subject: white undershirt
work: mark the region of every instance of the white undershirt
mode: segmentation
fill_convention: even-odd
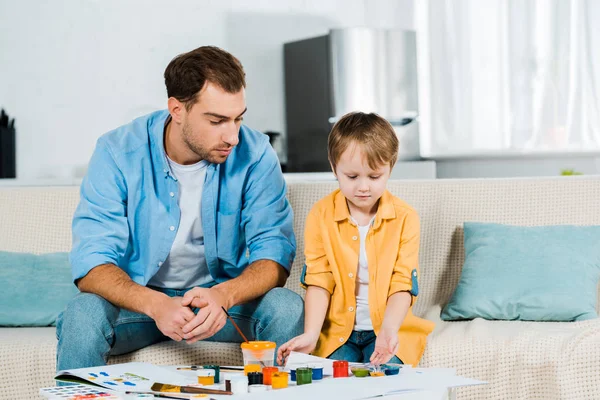
[[[207,161],[201,161],[192,165],[180,165],[168,158],[169,164],[179,187],[178,205],[181,213],[179,226],[169,255],[157,273],[147,284],[158,287],[182,289],[202,285],[213,281],[207,266],[205,256],[204,236],[202,226],[201,211],[202,192],[206,174]]]
[[[353,222],[357,224],[360,238],[359,259],[356,277],[355,293],[356,297],[356,309],[354,330],[359,331],[368,331],[373,330],[373,327],[370,315],[368,300],[368,290],[369,278],[368,263],[366,249],[366,238],[374,220],[374,216],[367,225],[361,226],[352,218]]]

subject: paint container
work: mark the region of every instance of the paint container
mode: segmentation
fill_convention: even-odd
[[[260,372],[261,370],[261,366],[258,364],[249,364],[244,366],[244,374],[247,375],[252,372]]]
[[[225,372],[223,373],[222,373],[220,377],[221,377],[222,381],[225,385],[225,390],[227,391],[231,391],[231,382],[232,376],[236,375],[240,375],[238,374],[234,374]]]
[[[265,367],[262,369],[263,377],[263,383],[266,385],[270,385],[272,384],[271,379],[272,374],[278,372],[280,368],[276,367]]]
[[[260,372],[249,372],[248,375],[248,382],[249,386],[254,385],[263,384],[263,374]]]
[[[347,377],[349,376],[348,371],[348,362],[346,361],[341,360],[339,361],[334,361],[333,364],[333,374],[334,378],[338,378]]]
[[[323,364],[321,363],[312,363],[307,366],[312,369],[312,380],[322,380],[323,378]]]
[[[258,384],[256,385],[250,385],[248,388],[249,393],[260,392],[266,392],[268,388],[268,386],[263,384]]]
[[[214,385],[215,381],[215,371],[211,369],[203,369],[197,371],[198,383],[202,385],[207,386]]]
[[[290,369],[290,376],[292,381],[295,382],[296,380],[296,370],[299,368],[303,367],[307,367],[307,364],[291,364],[286,366]]]
[[[385,375],[397,375],[399,372],[401,366],[397,364],[383,364],[382,367],[383,372],[384,370]]]
[[[296,379],[297,385],[311,384],[312,382],[312,369],[307,367],[296,368]]]
[[[274,372],[271,376],[271,384],[273,389],[280,389],[287,388],[288,386],[289,376],[287,372]]]
[[[211,369],[215,371],[215,373],[214,377],[215,383],[219,383],[220,381],[220,366],[218,365],[204,365],[203,368],[206,369]]]
[[[248,393],[248,380],[247,376],[237,375],[239,376],[231,377],[230,381],[231,387],[231,392],[234,394],[243,394]]]
[[[354,366],[350,368],[354,376],[359,378],[366,377],[370,375],[370,371],[368,368],[364,367],[363,367]]]
[[[243,355],[244,366],[251,364],[258,364],[261,368],[267,366],[273,366],[276,346],[275,342],[265,341],[250,341],[248,342],[241,343],[241,347]]]

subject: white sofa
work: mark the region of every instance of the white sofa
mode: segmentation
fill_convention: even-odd
[[[518,322],[476,320],[463,322],[442,322],[439,318],[441,308],[449,299],[459,279],[463,261],[462,222],[467,221],[495,222],[519,225],[580,224],[600,224],[600,177],[566,177],[558,178],[466,180],[392,181],[389,186],[392,193],[404,199],[418,210],[422,223],[420,296],[415,306],[415,313],[437,323],[421,363],[423,367],[453,367],[461,375],[491,382],[484,386],[458,389],[458,399],[600,399],[600,320],[566,323]],[[71,217],[78,201],[78,187],[0,187],[0,251],[44,253],[69,250],[71,245]],[[54,385],[56,343],[55,328],[0,328],[0,399],[36,399],[39,387]],[[242,363],[238,345],[202,343],[190,346],[172,341],[158,344],[131,354],[113,358],[110,362],[144,361],[159,364],[193,364],[220,363],[229,365]],[[288,187],[288,196],[295,213],[295,229],[298,240],[297,257],[286,287],[301,293],[298,283],[303,261],[303,229],[305,217],[314,202],[337,187],[334,182],[291,182]]]

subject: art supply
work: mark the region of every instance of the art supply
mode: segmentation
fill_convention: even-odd
[[[286,388],[288,387],[289,375],[287,372],[280,371],[282,372],[274,372],[271,376],[271,385],[273,389],[281,389]]]
[[[203,369],[197,371],[197,375],[198,381],[199,384],[207,386],[214,385],[215,381],[215,371],[212,369]]]
[[[262,369],[263,377],[263,383],[266,385],[271,385],[271,377],[273,373],[278,372],[279,372],[279,368],[277,367],[265,367]]]
[[[157,382],[152,384],[151,390],[155,392],[163,392],[182,393],[205,394],[224,394],[228,395],[233,393],[227,391],[215,389],[202,388],[198,387],[188,386],[182,386],[167,384],[159,383]]]
[[[154,398],[156,397],[152,394],[137,394],[135,398],[136,400],[141,399],[145,399]]]
[[[226,366],[220,367],[222,366],[217,366],[215,367],[219,367],[220,372],[237,371],[243,371],[243,366]],[[193,365],[195,366],[183,367],[178,367],[177,370],[196,370],[205,368],[205,366],[197,366]],[[210,366],[206,366],[210,368],[215,366]]]
[[[47,399],[58,400],[70,400],[86,398],[87,399],[91,399],[98,398],[104,400],[109,400],[120,399],[120,396],[113,392],[105,390],[105,389],[88,385],[77,384],[75,385],[63,386],[43,388],[39,390],[39,394]]]
[[[383,364],[381,367],[385,375],[397,375],[399,372],[401,365],[395,364]]]
[[[194,394],[196,395],[182,394],[171,393],[168,395],[164,394],[152,393],[146,393],[132,392],[126,391],[125,394],[130,395],[137,396],[141,396],[143,395],[147,397],[140,397],[138,398],[158,398],[179,399],[188,400],[193,398],[208,397],[208,395],[204,394]],[[137,399],[138,397],[134,397]]]
[[[348,371],[348,362],[346,361],[341,360],[339,361],[334,361],[333,364],[333,377],[336,378],[340,378],[347,377],[349,376]]]
[[[381,371],[370,371],[370,376],[374,377],[378,377],[385,376],[385,373]]]
[[[370,375],[370,371],[368,368],[360,366],[352,366],[350,369],[355,377],[366,377]]]
[[[244,342],[249,342],[248,340],[241,330],[230,315],[224,307],[222,305],[222,309],[225,313],[227,317],[237,331],[244,340]]]
[[[301,385],[308,384],[312,383],[312,369],[307,367],[296,368],[296,379],[297,385]]]
[[[258,384],[256,385],[251,385],[248,387],[248,391],[249,393],[260,392],[266,392],[268,388],[269,387],[263,384]]]
[[[260,372],[261,370],[261,368],[259,364],[249,364],[244,366],[244,375],[247,375],[252,372]]]
[[[248,341],[250,342],[241,343],[241,349],[242,349],[244,365],[253,364],[257,364],[262,367],[269,366],[273,366],[276,346],[275,342],[267,341]]]
[[[323,378],[323,364],[321,363],[312,363],[307,365],[309,366],[308,367],[312,369],[312,379],[315,380],[322,380]]]
[[[239,375],[240,376],[231,377],[230,381],[231,387],[231,392],[234,394],[241,394],[248,393],[248,381],[247,376],[243,376]]]
[[[214,378],[215,383],[219,383],[220,381],[220,366],[218,365],[203,365],[204,369],[210,369],[214,370],[215,373]]]
[[[263,382],[263,376],[262,372],[249,372],[247,376],[248,376],[248,382],[249,386],[261,384],[262,386]]]

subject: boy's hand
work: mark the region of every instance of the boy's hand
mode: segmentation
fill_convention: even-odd
[[[376,339],[374,352],[371,356],[370,361],[372,364],[377,365],[383,364],[387,362],[394,356],[398,349],[399,344],[397,334],[397,332],[391,332],[388,330],[382,328],[379,333]]]
[[[308,354],[314,350],[318,341],[318,333],[317,335],[305,333],[292,339],[279,347],[277,355],[277,361],[279,365],[283,365],[287,359],[291,351],[295,351],[304,353]]]

